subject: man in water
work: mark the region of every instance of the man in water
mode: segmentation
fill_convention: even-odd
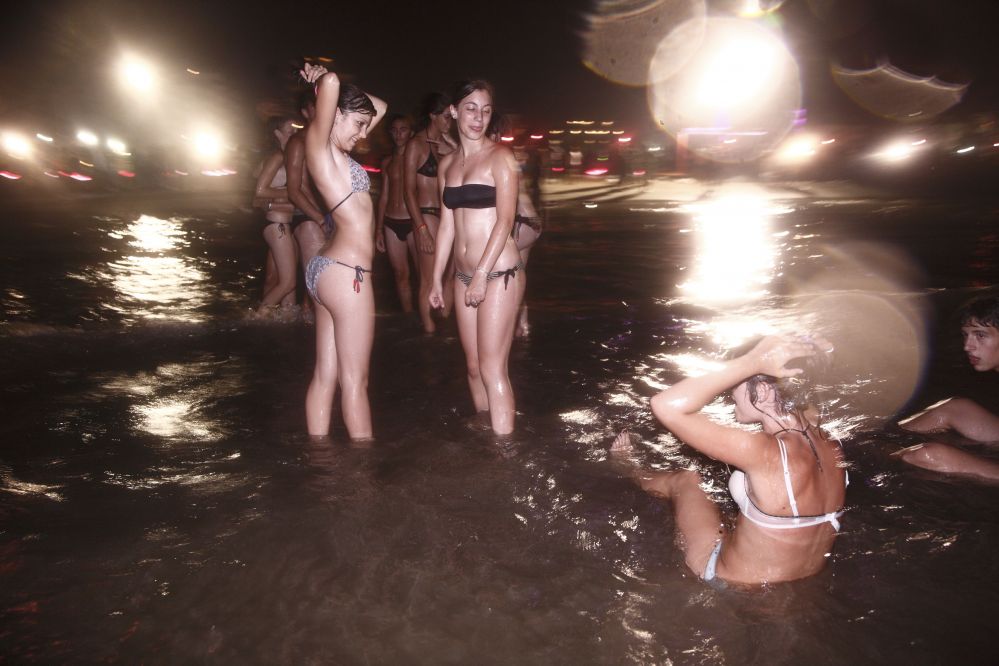
[[[954,431],[971,441],[999,444],[999,416],[973,401],[965,398],[950,398],[902,421],[898,424],[905,429],[922,433],[935,433]],[[960,313],[961,329],[964,341],[964,350],[973,368],[980,372],[999,372],[999,296],[977,298],[964,306]],[[908,463],[939,472],[979,477],[999,481],[999,462],[969,453],[956,447],[936,442],[928,442],[902,450],[899,455]]]

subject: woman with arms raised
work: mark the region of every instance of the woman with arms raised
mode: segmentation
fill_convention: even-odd
[[[476,412],[488,411],[492,429],[498,434],[509,434],[514,428],[515,404],[507,367],[518,307],[527,283],[519,253],[511,234],[517,205],[519,168],[511,150],[488,139],[486,133],[493,107],[492,87],[484,81],[474,80],[457,85],[449,113],[457,121],[459,149],[443,158],[440,166],[439,183],[443,208],[436,243],[430,304],[437,309],[445,306],[442,278],[453,247],[455,269],[454,300],[459,334],[466,357],[467,377]]]
[[[335,231],[319,254],[310,261],[306,271],[306,285],[316,304],[316,366],[306,399],[307,426],[310,435],[327,436],[330,430],[332,404],[338,383],[342,393],[342,412],[350,439],[366,439],[372,436],[371,416],[367,393],[368,374],[374,329],[374,300],[372,288],[364,277],[370,270],[374,250],[373,233],[373,203],[369,193],[370,183],[366,171],[348,155],[359,140],[363,139],[385,114],[387,104],[350,84],[342,84],[336,75],[324,67],[306,64],[301,74],[305,80],[316,85],[316,115],[306,132],[306,156],[309,173],[329,208],[335,223]]]
[[[680,439],[706,455],[736,467],[729,480],[729,490],[740,510],[733,530],[722,529],[722,513],[701,487],[701,478],[696,471],[637,473],[636,478],[645,490],[671,500],[687,565],[701,578],[745,584],[758,584],[792,580],[810,576],[822,569],[839,530],[847,481],[841,446],[819,429],[816,410],[794,397],[802,369],[786,367],[795,358],[824,358],[832,346],[823,339],[768,337],[746,354],[703,376],[686,378],[652,398],[652,410],[657,419]],[[721,392],[731,388],[737,422],[760,424],[760,432],[722,426],[701,412]],[[612,452],[628,451],[632,445],[629,433],[622,433],[613,444]]]

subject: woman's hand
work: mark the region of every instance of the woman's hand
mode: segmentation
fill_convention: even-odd
[[[760,373],[780,378],[796,376],[804,371],[800,368],[786,368],[787,363],[795,359],[813,356],[820,350],[812,338],[795,338],[780,336],[768,336],[759,342],[748,355],[753,359],[756,370],[755,374]],[[822,338],[824,344],[831,352],[831,345]]]
[[[435,280],[432,286],[428,298],[430,306],[435,309],[443,309],[445,305],[443,294],[442,284],[439,280]]]
[[[435,254],[435,239],[428,226],[426,223],[421,223],[417,228],[417,243],[419,248],[424,254]]]
[[[376,230],[375,239],[375,247],[378,252],[383,253],[386,251],[385,234],[384,226]]]
[[[465,306],[478,307],[485,298],[486,294],[487,278],[485,271],[481,269],[476,269],[471,281],[466,290],[465,295]]]
[[[305,81],[310,84],[314,84],[324,75],[328,73],[327,68],[321,65],[316,65],[306,62],[300,72],[300,74]]]

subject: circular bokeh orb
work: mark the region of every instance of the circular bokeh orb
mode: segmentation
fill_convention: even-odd
[[[695,52],[678,65],[674,57],[677,50],[673,35],[691,34],[700,26],[679,26],[663,40],[650,62],[648,93],[650,112],[659,127],[676,138],[689,152],[714,161],[736,163],[756,160],[777,146],[793,126],[801,105],[801,87],[798,65],[778,35],[758,22],[732,18],[709,18],[704,23],[703,36]]]
[[[703,24],[706,13],[705,0],[602,0],[588,17],[588,27],[583,35],[585,47],[584,64],[598,75],[617,83],[635,86],[644,86],[648,83],[649,64],[661,43],[677,26],[693,23]],[[688,46],[689,51],[696,50],[697,43]],[[675,48],[681,45],[674,43]]]

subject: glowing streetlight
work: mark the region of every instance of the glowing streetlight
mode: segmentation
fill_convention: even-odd
[[[3,149],[8,155],[16,159],[24,159],[30,157],[33,151],[32,145],[26,137],[20,134],[12,132],[5,132],[0,139]]]
[[[208,131],[201,131],[194,136],[193,141],[193,148],[196,155],[203,158],[214,158],[220,155],[222,148],[222,142],[220,138],[216,133]]]
[[[76,137],[79,142],[88,146],[96,146],[99,142],[98,137],[92,132],[86,129],[82,129],[77,132]]]
[[[106,145],[109,150],[117,155],[128,156],[129,154],[125,143],[119,139],[115,138],[108,138],[106,141]]]
[[[154,68],[146,61],[133,55],[127,55],[120,61],[118,72],[121,82],[130,90],[142,93],[152,92],[155,86],[157,76]]]

